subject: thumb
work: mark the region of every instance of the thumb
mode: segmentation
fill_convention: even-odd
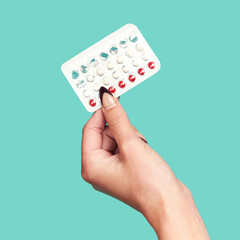
[[[102,111],[108,124],[109,128],[111,131],[120,149],[122,145],[136,137],[136,135],[131,126],[130,122],[126,113],[123,108],[119,102],[106,88],[102,87],[100,89],[100,97],[102,104]]]

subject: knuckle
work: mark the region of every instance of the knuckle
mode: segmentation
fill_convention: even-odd
[[[87,183],[92,183],[94,178],[93,172],[91,166],[90,167],[88,163],[85,163],[82,167],[81,171],[81,175],[84,181],[89,182]]]
[[[81,175],[84,181],[88,182],[88,176],[87,172],[83,169],[82,168]]]
[[[87,125],[85,124],[82,130],[82,136],[86,131]]]
[[[187,188],[187,193],[190,198],[193,198],[193,195],[191,191]]]
[[[132,129],[138,133],[139,132],[137,128],[135,126],[131,125]]]
[[[82,175],[83,180],[89,183],[93,182],[92,181],[92,176],[88,170],[87,172],[84,168],[81,172],[81,177]]]
[[[185,194],[186,192],[187,197],[192,198],[193,198],[193,194],[192,193],[188,187],[185,186],[187,185],[183,185],[184,189]]]
[[[183,191],[187,198],[192,199],[193,199],[193,195],[189,188],[179,180],[178,180]]]

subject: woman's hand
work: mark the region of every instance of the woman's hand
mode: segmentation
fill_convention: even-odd
[[[83,129],[82,144],[82,175],[83,179],[91,184],[94,188],[121,200],[139,211],[145,216],[156,232],[159,239],[171,239],[186,240],[209,239],[207,231],[194,203],[191,193],[186,186],[177,179],[166,162],[147,144],[143,135],[138,132],[136,128],[132,126],[124,110],[117,99],[112,96],[103,86],[100,91],[103,107],[94,113]]]

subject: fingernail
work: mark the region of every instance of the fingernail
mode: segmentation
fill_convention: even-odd
[[[112,95],[105,87],[101,87],[99,91],[99,96],[102,103],[103,94],[105,93],[105,92],[111,95]]]
[[[141,140],[148,144],[148,143],[144,138],[140,137]]]
[[[114,97],[113,96],[105,87],[101,87],[99,91],[99,96],[103,106],[105,110],[108,110],[116,106],[116,98]]]

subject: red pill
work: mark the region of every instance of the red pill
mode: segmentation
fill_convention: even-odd
[[[126,85],[127,84],[123,81],[119,81],[119,86],[120,88],[124,88]]]
[[[96,100],[95,99],[92,99],[89,101],[89,105],[92,107],[96,106]]]
[[[134,75],[129,75],[129,81],[133,82],[137,79],[136,78]]]
[[[115,93],[116,91],[116,89],[112,86],[110,87],[108,88],[110,89],[108,89],[110,93]]]
[[[154,62],[150,62],[149,61],[148,66],[150,69],[154,69],[155,67],[155,63]]]
[[[140,75],[144,75],[145,74],[145,70],[143,68],[139,68],[138,71],[139,76]]]

